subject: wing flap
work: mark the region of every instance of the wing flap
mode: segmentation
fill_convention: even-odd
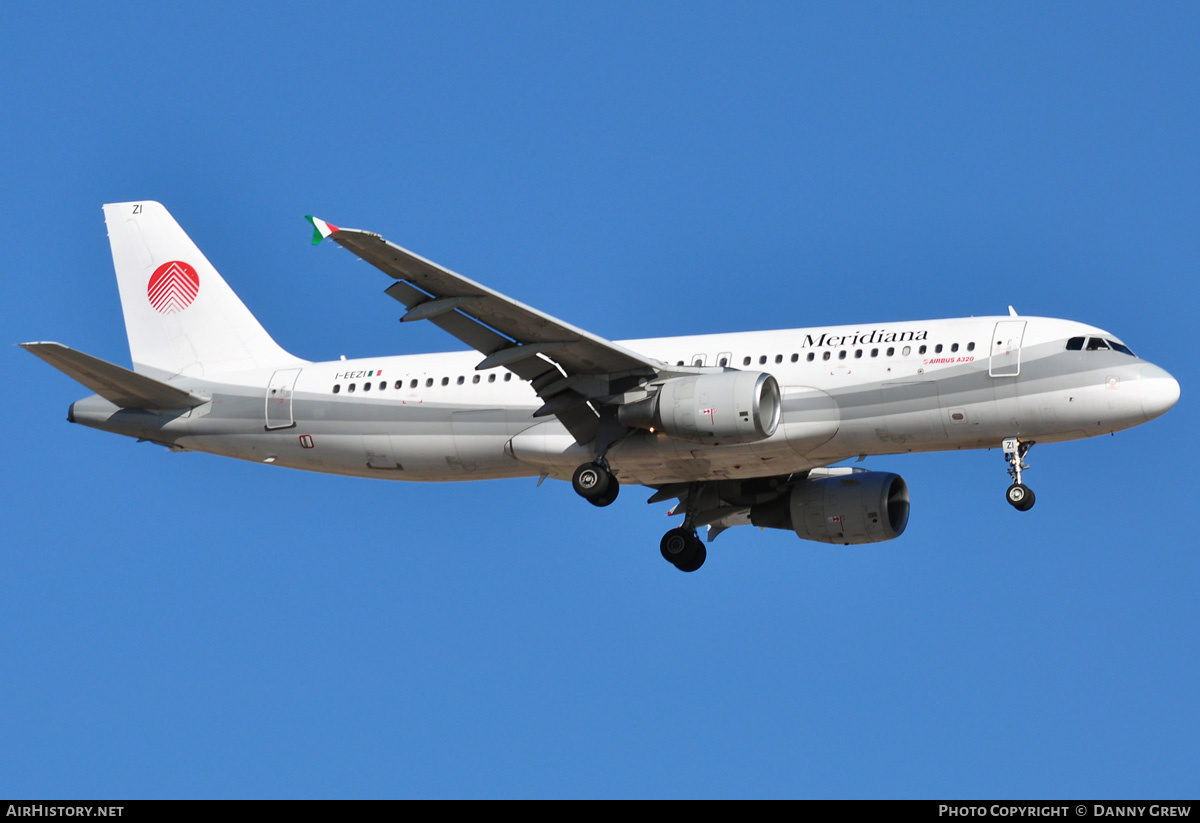
[[[20,346],[107,400],[122,408],[172,409],[191,408],[207,403],[207,399],[141,374],[54,342],[30,342]]]

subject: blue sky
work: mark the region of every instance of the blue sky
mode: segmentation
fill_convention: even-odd
[[[868,459],[867,467],[903,473],[915,502],[908,531],[894,543],[844,548],[805,543],[784,532],[735,529],[718,539],[700,573],[680,575],[657,554],[667,508],[628,487],[614,506],[597,511],[560,483],[402,484],[311,475],[158,448],[65,423],[67,405],[87,392],[13,345],[5,351],[3,565],[0,589],[0,796],[81,797],[453,796],[1195,797],[1200,766],[1195,443],[1197,266],[1200,262],[1200,14],[1193,4],[522,4],[238,4],[8,7],[0,36],[4,291],[0,319],[8,341],[55,340],[126,365],[128,354],[100,204],[137,198],[163,201],[282,346],[311,359],[456,349],[437,328],[401,328],[383,276],[331,247],[311,248],[305,213],[369,230],[609,339],[1006,312],[1064,317],[1103,326],[1180,379],[1183,399],[1165,418],[1113,437],[1035,448],[1028,478],[1039,504],[1024,515],[1004,504],[1005,472],[999,451]]]

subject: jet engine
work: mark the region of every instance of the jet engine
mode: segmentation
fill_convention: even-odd
[[[909,516],[910,502],[908,488],[902,477],[892,473],[857,470],[849,472],[809,478],[791,488],[789,492],[778,499],[751,508],[751,523],[756,526],[792,530],[802,539],[846,545],[879,542],[899,537],[905,530]]]
[[[618,419],[624,426],[660,431],[668,436],[706,444],[745,443],[766,439],[775,433],[781,416],[780,390],[775,377],[765,373],[730,370],[722,373],[673,378],[663,383],[652,397],[621,406],[618,410]]]

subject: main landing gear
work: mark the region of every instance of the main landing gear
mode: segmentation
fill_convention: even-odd
[[[1032,508],[1035,502],[1034,491],[1022,483],[1022,472],[1030,467],[1023,460],[1034,444],[1034,441],[1022,442],[1017,438],[1005,438],[1002,446],[1006,462],[1009,464],[1008,473],[1013,480],[1006,492],[1006,498],[1013,507],[1020,511],[1026,511]]]
[[[705,561],[707,554],[705,546],[692,528],[680,527],[668,531],[663,537],[660,543],[660,550],[663,557],[684,572],[693,572],[700,568]]]
[[[619,492],[619,483],[611,471],[605,456],[609,448],[628,434],[628,430],[619,424],[614,414],[601,415],[594,445],[595,461],[578,466],[573,475],[572,484],[576,493],[597,507],[605,507],[615,501]]]
[[[577,468],[572,479],[573,487],[576,493],[597,507],[609,506],[618,496],[620,484],[608,468],[606,463],[601,459],[600,461],[584,464]]]
[[[685,525],[668,531],[660,542],[660,550],[663,557],[683,572],[694,572],[702,566],[707,556],[706,547],[686,520]],[[596,506],[601,507],[611,504],[619,493],[619,483],[602,458],[595,462],[584,464],[577,468],[572,479],[572,485],[577,494]]]

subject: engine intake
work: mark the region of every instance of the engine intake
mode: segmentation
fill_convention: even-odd
[[[909,491],[903,477],[890,473],[860,470],[832,476],[811,477],[793,487],[789,493],[772,502],[751,507],[751,524],[763,527],[792,530],[802,539],[846,545],[886,541],[901,536],[907,525],[910,507]]]
[[[778,426],[781,413],[780,389],[775,378],[769,374],[731,370],[723,373],[675,378],[665,381],[653,397],[618,408],[618,420],[623,425],[635,428],[659,430],[671,437],[710,444],[755,442],[773,436]]]

